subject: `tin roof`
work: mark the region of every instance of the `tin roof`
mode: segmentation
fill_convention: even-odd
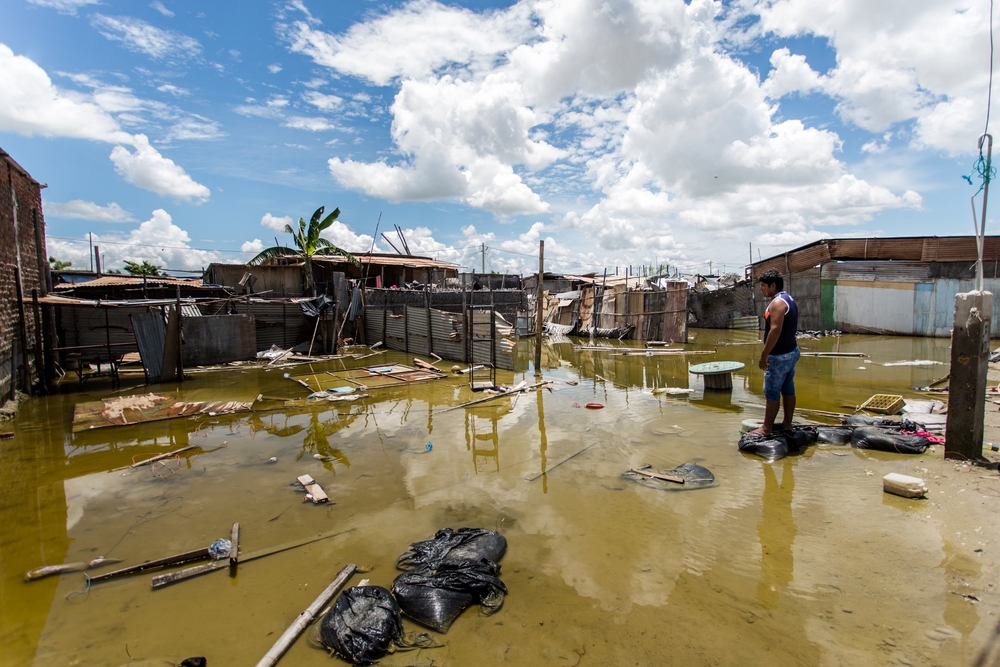
[[[140,286],[144,284],[148,286],[171,285],[190,287],[198,287],[202,286],[201,278],[195,279],[179,278],[168,276],[149,276],[145,277],[128,275],[103,275],[87,282],[78,284],[68,283],[55,285],[53,290],[69,290],[84,287],[88,288],[116,286]]]
[[[861,260],[876,261],[945,262],[975,262],[978,258],[976,236],[863,238],[831,239],[820,240],[752,264],[753,275],[758,275],[766,270],[775,269],[782,273],[796,273],[833,261],[854,261]],[[1000,236],[985,236],[983,258],[990,261],[1000,260]]]

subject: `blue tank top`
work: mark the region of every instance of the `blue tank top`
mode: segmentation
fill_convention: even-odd
[[[787,292],[781,291],[774,298],[783,300],[787,306],[787,311],[784,316],[782,328],[777,343],[770,353],[772,355],[778,355],[790,353],[797,348],[796,335],[797,331],[798,311],[797,304]],[[765,325],[764,338],[766,342],[771,326],[769,312],[765,310]]]

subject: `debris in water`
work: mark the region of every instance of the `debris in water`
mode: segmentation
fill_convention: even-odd
[[[925,496],[928,490],[927,486],[923,479],[897,473],[889,473],[883,477],[883,488],[884,492],[903,497],[910,498],[920,498]]]
[[[667,470],[656,470],[649,464],[633,468],[622,474],[622,478],[637,482],[645,486],[652,488],[675,490],[703,488],[714,485],[716,480],[714,474],[706,468],[691,462],[687,462],[673,469]]]

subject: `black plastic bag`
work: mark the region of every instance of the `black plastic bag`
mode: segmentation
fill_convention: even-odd
[[[817,441],[817,431],[814,427],[793,425],[792,429],[777,428],[769,435],[764,435],[751,431],[743,434],[738,443],[739,451],[758,456],[770,462],[784,458],[790,454],[797,453]]]
[[[845,426],[819,426],[817,429],[817,441],[822,443],[835,444],[850,444],[853,433],[853,428]]]
[[[506,587],[498,577],[501,565],[484,558],[477,560],[443,560],[420,566],[397,577],[393,584],[392,591],[402,612],[417,622],[444,634],[458,615],[469,606],[477,602],[483,605],[484,613],[490,614],[500,609],[507,591]]]
[[[320,635],[322,643],[356,665],[367,665],[385,656],[391,643],[404,635],[399,606],[387,589],[377,586],[360,586],[347,589],[340,595],[331,609],[323,618],[320,625]]]
[[[931,442],[926,437],[914,435],[905,435],[895,430],[868,426],[855,428],[851,443],[853,447],[860,449],[866,449],[907,454],[923,454]]]
[[[883,417],[874,417],[866,415],[854,414],[847,418],[845,424],[852,426],[876,426],[884,428],[900,428],[901,422]]]
[[[325,309],[334,304],[334,300],[325,295],[321,295],[308,300],[300,301],[299,304],[303,314],[307,317],[319,317]]]
[[[484,558],[495,562],[500,560],[506,551],[507,542],[505,537],[496,532],[480,528],[463,528],[456,529],[446,528],[438,531],[432,539],[412,543],[408,549],[398,558],[397,568],[405,570],[444,559],[449,560],[478,560]]]

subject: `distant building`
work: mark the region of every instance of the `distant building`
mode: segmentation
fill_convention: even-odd
[[[916,237],[824,239],[751,264],[753,283],[763,271],[774,269],[783,274],[786,289],[799,303],[799,330],[839,330],[849,333],[870,333],[941,337],[950,337],[953,324],[955,295],[974,290],[978,257],[976,237],[972,236]],[[986,290],[997,294],[1000,289],[1000,236],[987,236],[984,243],[983,264]],[[991,337],[1000,337],[1000,318],[994,316],[991,325]],[[756,313],[761,316],[767,303],[756,297]]]
[[[0,332],[4,332],[0,339],[0,404],[10,395],[13,383],[24,390],[29,382],[37,382],[44,371],[42,362],[43,334],[41,320],[35,316],[42,310],[32,308],[32,294],[46,295],[46,278],[48,270],[41,191],[44,186],[34,179],[8,154],[0,147],[0,167],[3,184],[0,188]]]

